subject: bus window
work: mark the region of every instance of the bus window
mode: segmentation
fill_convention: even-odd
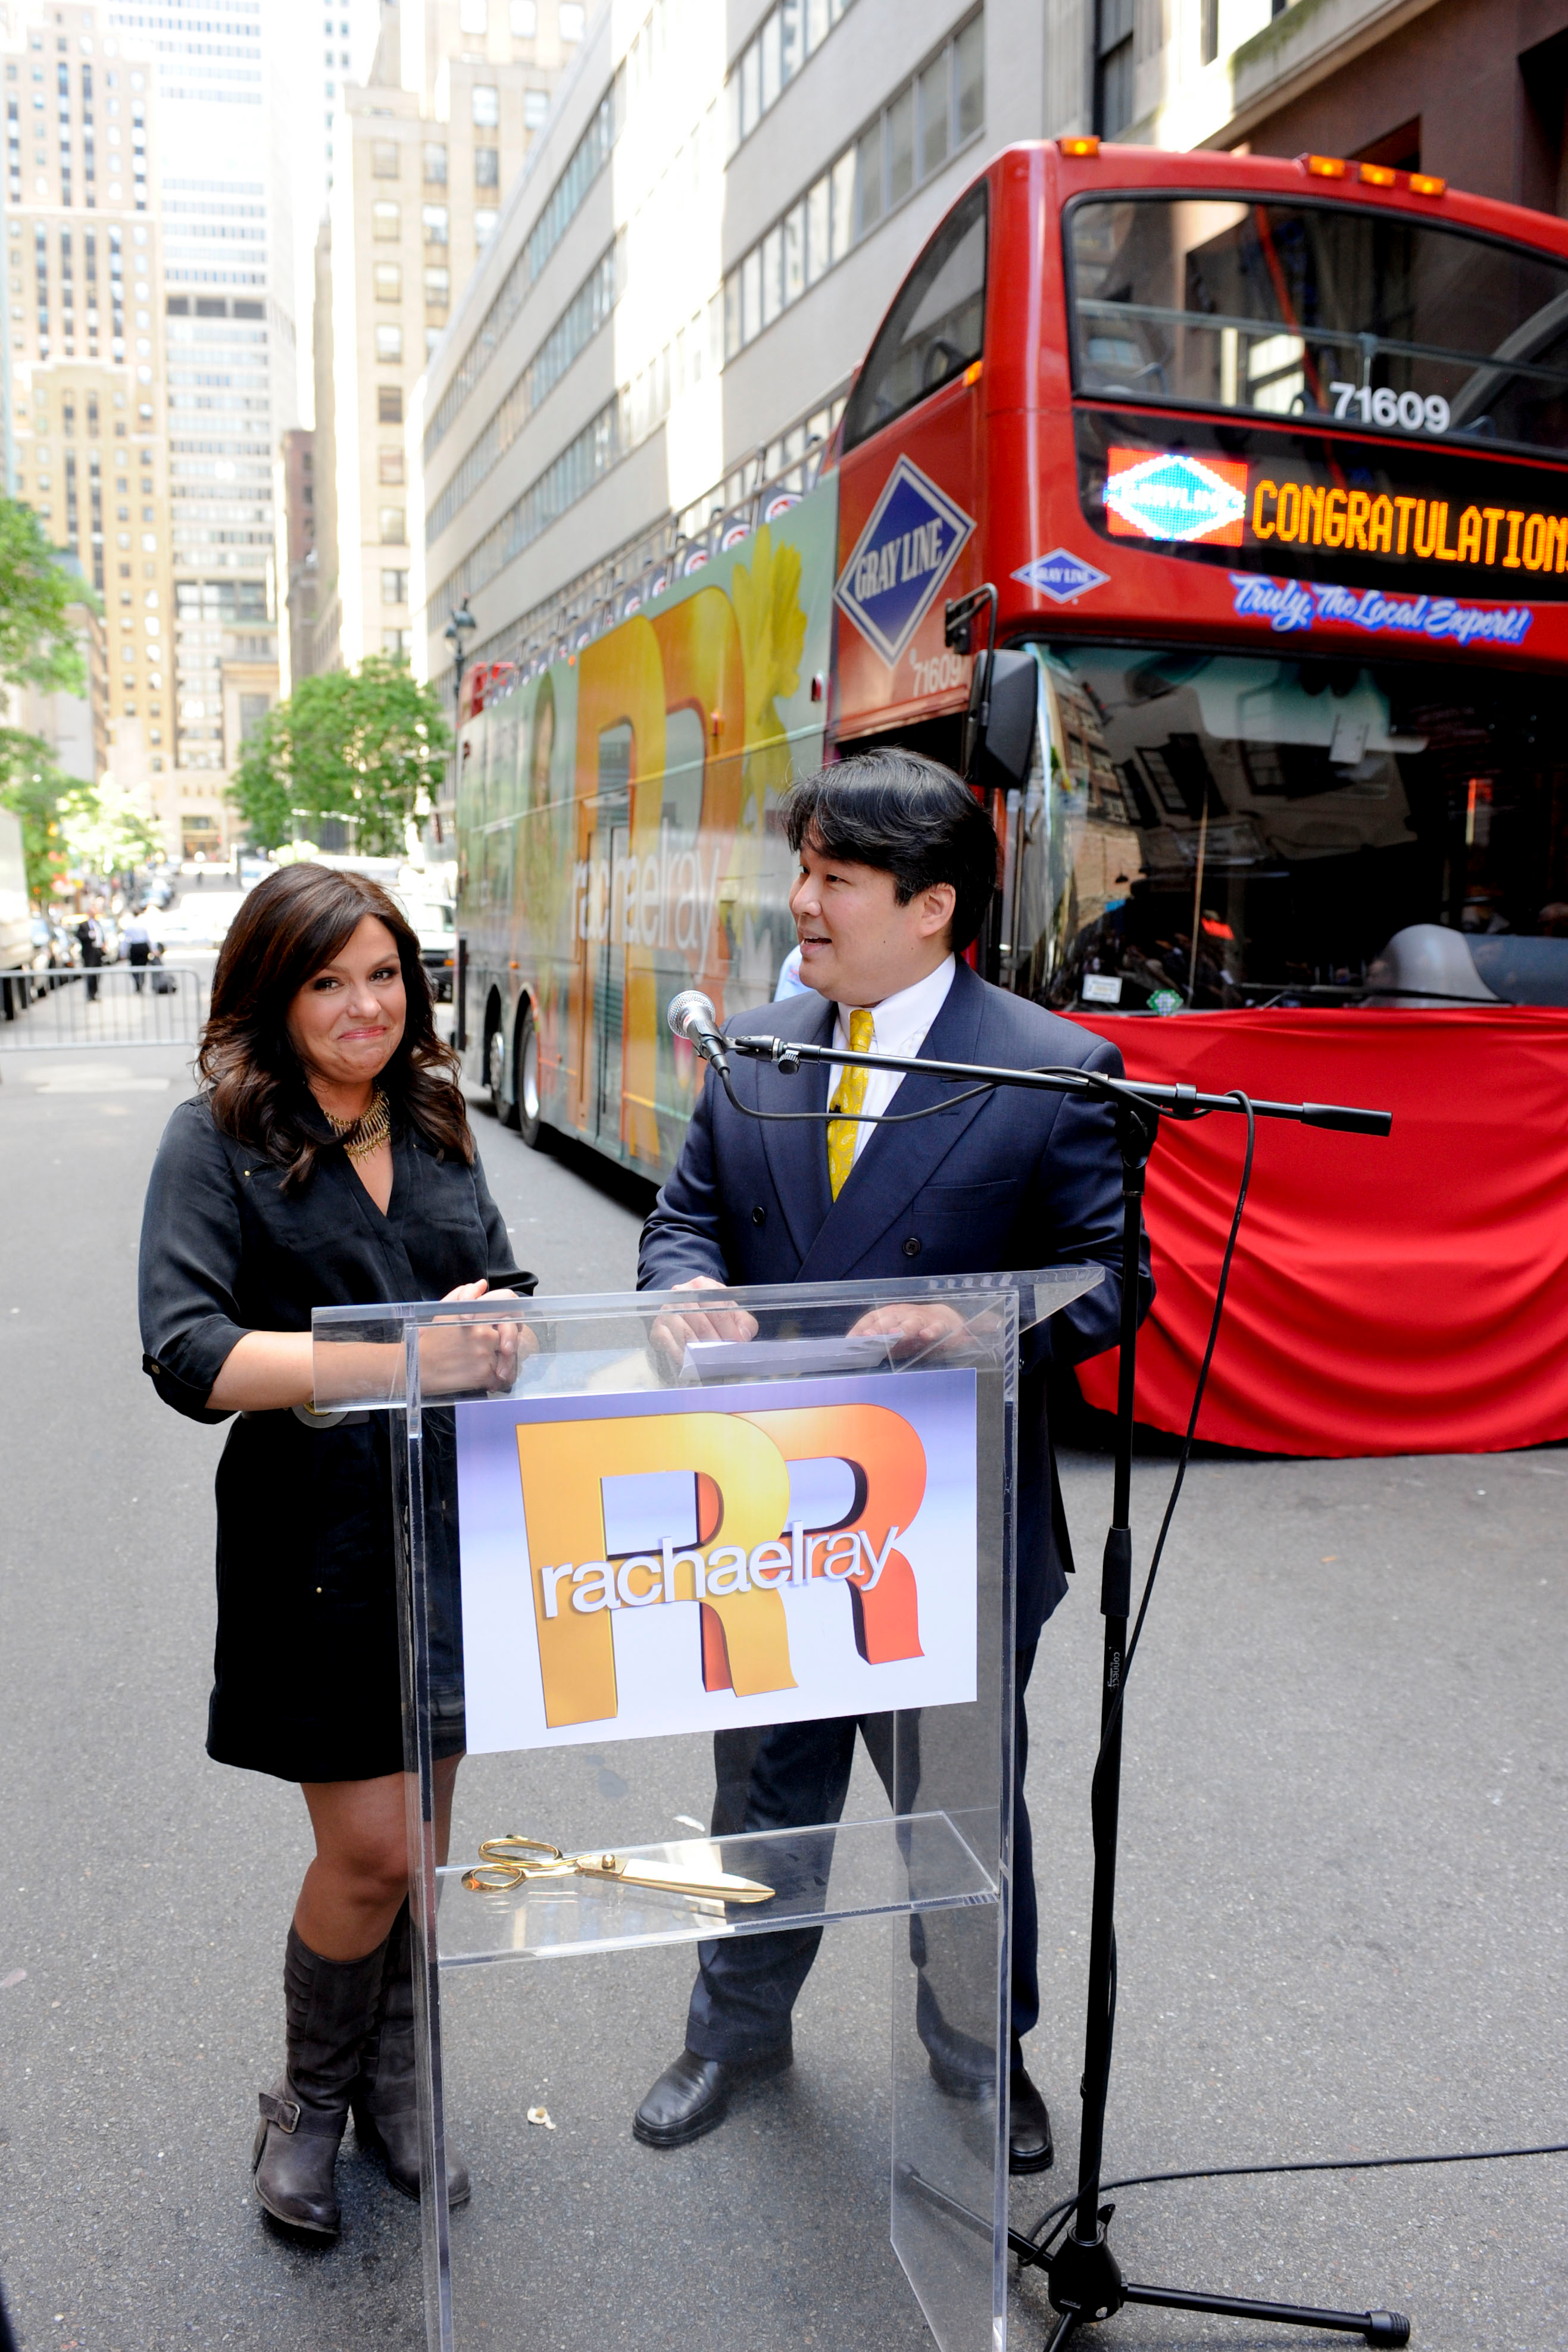
[[[1561,1002],[1540,988],[1568,989],[1568,688],[1553,678],[1457,674],[1452,665],[1220,656],[1060,646],[1036,648],[1041,667],[1041,749],[1023,808],[1011,937],[1014,984],[1051,1005],[1116,1004],[1129,1010],[1350,1000],[1366,986],[1368,968],[1396,931],[1417,923],[1444,925],[1477,941],[1476,961],[1507,960],[1490,940],[1531,941],[1512,961],[1531,977],[1529,1002]]]
[[[1067,215],[1075,383],[1079,394],[1333,420],[1350,428],[1450,440],[1468,436],[1557,455],[1568,445],[1568,262],[1396,212],[1306,202],[1243,202],[1157,196],[1080,200]]]
[[[662,819],[682,836],[682,843],[695,842],[701,818],[706,735],[701,714],[687,706],[668,711],[666,722],[666,765],[662,798]]]
[[[907,280],[868,356],[849,400],[844,422],[843,447],[847,452],[963,372],[983,352],[987,250],[987,188],[983,181],[962,204],[930,245]]]

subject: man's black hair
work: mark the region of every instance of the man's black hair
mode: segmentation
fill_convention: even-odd
[[[782,801],[781,816],[791,847],[797,852],[809,833],[813,847],[824,856],[883,870],[892,875],[898,904],[906,905],[921,891],[946,882],[956,891],[952,945],[958,953],[967,948],[983,926],[996,882],[996,835],[982,803],[956,774],[936,761],[894,745],[851,756],[796,782]]]

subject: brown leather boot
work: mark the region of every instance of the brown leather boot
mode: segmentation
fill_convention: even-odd
[[[287,2038],[286,2074],[274,2092],[259,2094],[260,2118],[251,2155],[257,2195],[268,2212],[283,2224],[326,2238],[337,2236],[341,2219],[333,2184],[335,2161],[365,2042],[374,2024],[386,1951],[385,1943],[353,1962],[334,1962],[311,1952],[291,1926],[287,1942],[285,1977]]]
[[[363,2147],[383,2158],[391,2185],[415,2200],[421,2194],[419,2130],[416,2086],[412,1936],[407,1903],[400,1911],[388,1937],[377,2022],[364,2047],[359,2079],[353,2086],[353,2107],[356,2135]],[[472,2190],[468,2168],[448,2154],[447,2164],[447,2194],[450,2208],[467,2202]]]

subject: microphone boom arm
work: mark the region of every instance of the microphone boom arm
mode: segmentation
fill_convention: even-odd
[[[748,1058],[772,1061],[787,1076],[805,1062],[933,1076],[955,1083],[1008,1086],[1134,1104],[1179,1119],[1191,1119],[1218,1110],[1239,1115],[1243,1107],[1237,1096],[1204,1093],[1189,1086],[1135,1081],[1072,1069],[1026,1069],[952,1063],[929,1058],[868,1054],[765,1036],[731,1036],[728,1042],[734,1052]],[[1256,1116],[1289,1120],[1307,1126],[1382,1137],[1391,1132],[1392,1113],[1384,1110],[1310,1103],[1252,1102]]]

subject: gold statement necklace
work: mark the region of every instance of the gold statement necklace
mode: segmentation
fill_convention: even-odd
[[[373,1155],[388,1138],[390,1130],[390,1108],[387,1097],[382,1089],[374,1088],[370,1109],[355,1120],[342,1119],[329,1112],[324,1114],[340,1139],[348,1157],[357,1163]]]

